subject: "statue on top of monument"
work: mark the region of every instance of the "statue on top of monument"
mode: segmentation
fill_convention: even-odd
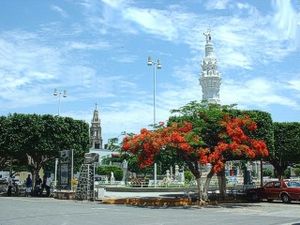
[[[211,40],[211,31],[209,28],[207,31],[202,34],[206,37],[206,43],[210,42]]]

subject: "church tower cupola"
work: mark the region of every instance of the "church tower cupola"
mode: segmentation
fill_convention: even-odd
[[[201,65],[202,69],[201,75],[199,80],[202,88],[202,101],[206,101],[209,103],[215,103],[219,104],[220,102],[219,92],[220,88],[221,80],[221,73],[218,72],[217,64],[217,60],[215,56],[214,51],[210,29],[207,32],[203,33],[206,38],[205,51],[205,55],[204,57]]]
[[[95,109],[93,113],[93,117],[91,122],[90,133],[90,144],[92,149],[102,149],[102,136],[101,121],[99,117],[99,113],[97,103],[95,106]]]

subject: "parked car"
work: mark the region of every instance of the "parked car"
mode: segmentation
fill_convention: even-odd
[[[300,201],[300,182],[294,181],[286,181],[282,180],[284,181],[273,181],[266,183],[262,188],[248,189],[246,193],[248,200],[253,201],[257,201],[265,199],[271,202],[271,201],[276,200],[281,200],[285,203],[288,203],[293,200]]]

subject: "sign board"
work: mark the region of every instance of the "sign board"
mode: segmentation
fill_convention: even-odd
[[[71,167],[72,161],[71,163],[72,157],[72,151],[70,150],[62,150],[64,151],[60,151],[60,154],[58,166],[58,180],[57,187],[58,189],[71,190]]]

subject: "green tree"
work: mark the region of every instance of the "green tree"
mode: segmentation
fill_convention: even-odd
[[[122,181],[123,173],[123,172],[121,168],[116,166],[101,166],[96,169],[96,174],[103,175],[107,175],[105,176],[111,177],[111,172],[113,172],[115,179],[120,181],[121,179]]]
[[[295,175],[299,177],[300,175],[300,168],[295,168],[294,171]]]
[[[280,179],[283,177],[284,173],[288,166],[300,162],[300,123],[296,122],[282,122],[284,123],[274,122],[274,139],[275,143],[274,146],[274,150],[270,156],[270,163],[274,166],[276,175]]]
[[[75,167],[83,158],[84,153],[88,151],[88,124],[82,121],[75,120],[71,118],[67,118],[48,115],[24,114],[14,114],[8,116],[7,133],[9,148],[12,156],[24,165],[27,165],[33,176],[34,182],[36,176],[41,168],[45,166],[48,161],[53,159],[58,156],[59,151],[66,149],[74,149],[74,155]]]
[[[12,154],[11,154],[7,138],[7,118],[3,116],[1,116],[0,119],[0,170],[8,169],[11,165],[13,160]]]

